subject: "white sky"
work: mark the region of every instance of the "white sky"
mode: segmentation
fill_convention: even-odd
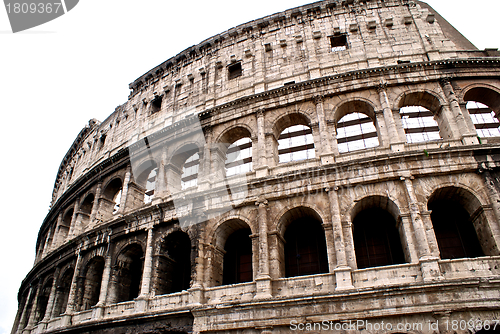
[[[0,171],[4,176],[1,193],[0,274],[0,334],[10,333],[17,308],[17,292],[22,280],[32,267],[38,230],[49,208],[53,184],[60,162],[79,132],[92,117],[103,121],[119,105],[125,102],[129,93],[128,84],[147,71],[190,46],[232,27],[270,14],[308,3],[308,0],[256,0],[240,2],[226,0],[200,1],[144,0],[138,1],[98,0],[81,0],[77,6],[67,14],[51,22],[24,32],[12,34],[5,9],[0,6],[0,108],[3,128],[0,132],[0,148],[3,155]],[[498,26],[499,0],[427,0],[431,5],[480,49],[500,47],[500,37]]]

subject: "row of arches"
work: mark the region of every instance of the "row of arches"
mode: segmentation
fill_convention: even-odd
[[[141,295],[145,264],[145,245],[137,236],[124,243],[119,241],[107,251],[100,249],[88,251],[76,265],[70,264],[62,268],[60,274],[54,273],[42,280],[38,286],[25,297],[25,310],[20,320],[21,329],[30,322],[36,323],[45,318],[56,318],[68,311],[87,311],[99,303],[110,304],[133,300]],[[415,262],[407,247],[409,235],[404,231],[402,214],[394,201],[385,196],[371,195],[358,200],[350,212],[351,232],[346,244],[352,244],[355,258],[353,269],[363,269]],[[452,186],[438,188],[430,197],[427,204],[430,215],[431,230],[434,235],[441,259],[471,258],[494,254],[487,248],[489,234],[484,229],[485,214],[478,199],[468,189]],[[269,253],[269,262],[276,267],[273,278],[304,276],[331,272],[331,259],[329,252],[329,244],[322,216],[311,207],[300,205],[286,211],[279,219],[277,243]],[[215,225],[214,236],[206,235],[213,250],[209,255],[209,265],[206,286],[228,285],[255,281],[258,241],[255,224],[233,217]],[[175,229],[166,234],[157,234],[153,253],[151,283],[151,295],[163,295],[186,290],[191,286],[194,256],[191,236],[179,229]]]

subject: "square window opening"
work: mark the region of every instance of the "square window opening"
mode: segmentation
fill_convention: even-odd
[[[151,103],[152,107],[152,113],[155,113],[161,110],[162,101],[162,97],[161,96],[157,96]]]
[[[347,35],[346,33],[330,37],[331,44],[331,48],[332,52],[344,51],[348,48]]]
[[[235,63],[237,64],[230,65],[228,68],[228,79],[230,80],[238,77],[242,75],[242,68],[241,63]]]

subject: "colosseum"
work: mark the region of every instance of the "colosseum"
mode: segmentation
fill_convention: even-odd
[[[22,282],[18,295],[19,307],[11,334],[62,333],[216,333],[233,334],[336,333],[499,333],[500,325],[500,53],[495,49],[479,50],[427,4],[416,0],[326,0],[295,8],[234,27],[172,57],[130,83],[130,97],[103,121],[91,120],[72,143],[57,172],[50,209],[39,231],[35,264]]]

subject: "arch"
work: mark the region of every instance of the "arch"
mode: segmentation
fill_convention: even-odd
[[[53,283],[53,277],[48,277],[45,281],[42,286],[38,296],[38,300],[36,302],[36,308],[35,323],[37,323],[43,319],[47,310],[48,302]]]
[[[236,218],[231,218],[225,220],[219,224],[215,230],[212,240],[212,244],[214,248],[212,252],[212,274],[214,286],[215,285],[242,283],[253,279],[252,264],[252,246],[250,236],[252,233],[250,226],[243,220]]]
[[[406,262],[401,240],[403,235],[401,231],[398,231],[397,220],[399,217],[399,209],[395,203],[387,197],[381,196],[370,196],[362,198],[351,210],[351,215],[353,230],[353,237],[357,266],[358,269],[399,264]]]
[[[134,169],[134,175],[138,175],[135,178],[136,183],[142,188],[144,189],[144,193],[143,202],[146,204],[151,202],[154,197],[157,175],[158,170],[156,161],[152,160],[147,160],[142,163],[135,171]]]
[[[143,248],[140,244],[135,242],[127,245],[119,252],[114,264],[112,279],[114,284],[113,285],[112,293],[110,295],[110,301],[116,303],[133,300],[134,298],[138,297],[140,291],[143,267],[143,259],[144,255]]]
[[[281,132],[278,138],[278,158],[280,163],[310,159],[315,158],[315,148],[312,129],[311,127],[304,125],[294,125],[287,128]]]
[[[217,141],[221,156],[220,159],[226,163],[224,163],[225,169],[225,175],[228,176],[245,173],[252,170],[252,154],[253,140],[252,131],[246,126],[237,125],[229,128],[222,133]]]
[[[171,190],[184,190],[191,187],[195,187],[197,184],[200,160],[201,147],[194,143],[190,143],[178,148],[173,154],[169,162],[171,167],[167,175],[167,181]]]
[[[276,226],[277,233],[283,237],[276,239],[278,251],[274,260],[278,269],[277,275],[288,277],[323,273],[328,272],[328,262],[326,248],[326,240],[324,231],[322,224],[324,220],[318,210],[312,206],[308,205],[301,205],[291,208],[286,208],[281,211]]]
[[[401,119],[402,125],[406,135],[406,139],[408,143],[414,143],[431,141],[435,140],[439,140],[446,137],[441,130],[445,128],[444,121],[440,112],[443,103],[438,96],[432,92],[426,91],[410,91],[402,94],[398,99],[398,108]]]
[[[290,112],[276,119],[273,124],[271,128],[275,138],[277,141],[279,138],[281,133],[287,128],[297,125],[301,125],[311,127],[312,123],[310,116],[303,112],[299,111],[293,111],[295,112]]]
[[[104,268],[104,264],[105,260],[102,256],[96,256],[89,260],[84,270],[82,279],[79,283],[80,288],[79,291],[78,306],[80,310],[87,310],[98,303],[99,299],[101,285]]]
[[[161,241],[159,253],[157,256],[157,267],[158,274],[156,286],[156,294],[160,295],[178,292],[189,289],[191,278],[191,240],[187,233],[179,230],[170,233]]]
[[[333,115],[336,131],[336,136],[339,153],[349,152],[364,149],[376,147],[380,145],[379,132],[375,112],[375,106],[370,102],[363,99],[354,99],[343,103],[335,109]]]
[[[467,87],[463,89],[463,102],[474,101],[479,102],[487,106],[492,109],[495,113],[496,117],[500,117],[500,89],[496,87],[488,85],[479,84],[475,84]]]
[[[68,301],[71,285],[72,280],[74,273],[74,268],[70,266],[64,270],[62,275],[60,275],[56,289],[56,294],[54,304],[53,315],[57,317],[64,313],[65,313]]]
[[[74,211],[75,210],[71,207],[72,208],[67,209],[64,215],[63,216],[61,224],[58,227],[58,240],[63,241],[68,237],[69,231],[71,227]]]
[[[402,93],[395,99],[394,106],[393,110],[398,110],[404,107],[417,105],[424,107],[429,110],[434,114],[438,113],[443,105],[446,105],[445,99],[438,94],[430,90],[422,89],[412,89]]]
[[[352,98],[342,103],[334,108],[332,112],[333,114],[333,120],[336,125],[345,115],[352,113],[360,113],[364,114],[370,118],[375,122],[376,121],[376,117],[375,113],[376,107],[372,102],[366,99],[359,97],[355,97],[357,98]]]
[[[85,197],[81,203],[80,202],[79,211],[80,219],[81,223],[81,227],[84,228],[89,224],[92,211],[93,207],[94,207],[95,197],[93,193],[88,193]]]
[[[495,243],[491,239],[489,231],[485,223],[488,219],[485,215],[483,207],[477,197],[467,189],[455,186],[447,186],[436,189],[428,199],[427,206],[431,213],[431,220],[438,245],[440,253],[441,259],[468,258],[478,257],[490,252],[488,245]]]
[[[102,198],[106,200],[101,202],[103,203],[101,206],[105,218],[107,218],[113,214],[117,213],[120,208],[122,189],[123,183],[121,178],[115,177],[106,185],[102,194]]]

